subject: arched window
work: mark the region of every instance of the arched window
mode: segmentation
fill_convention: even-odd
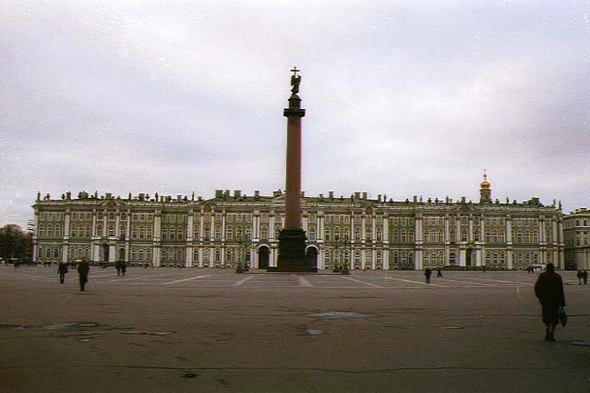
[[[177,229],[177,235],[179,240],[183,240],[184,238],[184,228],[180,226]]]
[[[53,236],[53,228],[51,224],[47,225],[47,236],[48,238],[52,238]]]
[[[430,265],[430,254],[428,250],[427,249],[424,253],[423,259],[423,263],[424,267],[429,267]]]
[[[226,232],[226,236],[228,240],[233,240],[233,228],[230,226],[228,226]]]
[[[424,229],[424,239],[427,243],[428,242],[430,241],[429,234],[430,234],[428,229]]]

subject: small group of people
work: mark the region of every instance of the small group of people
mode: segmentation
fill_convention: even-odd
[[[117,272],[117,276],[119,276],[122,274],[124,277],[126,273],[127,264],[123,261],[117,261],[115,265]]]
[[[83,258],[78,264],[77,269],[79,277],[80,291],[85,291],[85,286],[88,281],[88,277],[90,266],[86,258]],[[60,262],[58,266],[58,273],[60,280],[60,284],[63,284],[65,281],[65,276],[69,271],[68,266],[69,265],[63,262]]]
[[[534,268],[531,266],[527,266],[526,269],[527,273],[532,274],[534,273]]]
[[[428,284],[429,284],[431,279],[432,271],[431,269],[427,267],[424,272],[427,285]],[[437,277],[443,277],[442,270],[441,268],[437,268]]]
[[[588,272],[585,270],[579,270],[577,273],[577,277],[579,281],[579,285],[581,285],[583,280],[584,285],[587,285],[588,277]]]
[[[77,265],[77,270],[79,277],[80,291],[85,291],[85,286],[88,281],[88,277],[90,269],[90,266],[86,258],[82,258],[82,259]],[[60,262],[58,266],[58,273],[60,280],[60,284],[63,284],[65,281],[65,276],[68,272],[68,263]],[[121,274],[125,277],[127,265],[123,262],[116,262],[117,275]]]

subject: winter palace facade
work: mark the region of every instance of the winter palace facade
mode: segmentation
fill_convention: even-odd
[[[307,236],[306,256],[322,270],[345,265],[353,269],[422,269],[426,267],[450,267],[504,269],[524,269],[528,266],[552,262],[564,268],[564,243],[561,204],[543,205],[537,197],[525,202],[492,200],[490,186],[484,175],[478,202],[417,198],[396,202],[383,195],[371,200],[366,193],[355,193],[349,197],[335,197],[333,192],[315,197],[302,196],[302,223]],[[34,259],[36,263],[66,261],[87,257],[91,262],[100,263],[123,260],[132,265],[201,267],[233,267],[242,260],[255,268],[265,268],[276,265],[278,250],[278,234],[284,220],[284,193],[276,190],[272,196],[244,195],[239,191],[216,191],[214,199],[176,197],[141,194],[125,198],[81,192],[74,198],[69,192],[56,200],[39,194],[35,203]]]

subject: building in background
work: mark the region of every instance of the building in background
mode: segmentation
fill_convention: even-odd
[[[590,270],[590,210],[585,208],[581,208],[564,216],[563,220],[564,228],[565,254],[565,267],[569,269],[584,270]]]
[[[307,197],[302,194],[302,224],[307,236],[306,255],[319,269],[331,269],[345,265],[352,269],[422,269],[426,267],[508,269],[522,269],[551,262],[564,268],[564,251],[561,204],[543,205],[537,197],[525,202],[492,200],[490,185],[485,176],[480,186],[480,201],[475,203],[465,200],[413,198],[395,202],[384,194],[370,200],[366,193],[357,192],[349,197],[337,196],[331,191],[326,195]],[[233,267],[241,260],[256,268],[265,268],[277,265],[278,235],[284,220],[284,193],[278,190],[271,196],[253,195],[217,190],[213,199],[178,197],[141,194],[124,199],[108,194],[101,196],[81,192],[74,199],[68,191],[59,201],[39,195],[33,207],[35,216],[34,256],[36,263],[70,261],[86,256],[93,262],[115,262],[121,259],[132,265],[202,267]]]

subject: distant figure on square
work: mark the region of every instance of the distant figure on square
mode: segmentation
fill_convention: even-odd
[[[429,284],[430,283],[431,273],[432,275],[432,270],[430,268],[426,268],[424,274],[425,274],[426,282],[427,283]]]
[[[442,271],[440,267],[438,268],[437,269],[437,276],[438,278],[443,277]]]
[[[126,267],[127,267],[125,262],[123,261],[121,262],[120,263],[120,267],[122,275],[125,276],[126,272]]]
[[[65,280],[65,274],[69,273],[68,272],[68,267],[66,263],[62,262],[60,262],[58,266],[58,272],[60,280],[60,284],[63,284]]]
[[[583,270],[582,274],[582,278],[585,286],[586,284],[587,286],[588,276],[588,272],[585,270]]]
[[[88,281],[88,276],[90,268],[89,265],[88,261],[84,257],[81,262],[78,265],[77,270],[79,275],[80,291],[84,291],[85,290],[85,286]]]
[[[117,276],[120,276],[121,270],[121,262],[119,261],[117,261],[115,265],[117,272]]]
[[[579,285],[583,284],[582,283],[583,273],[580,269],[577,273],[577,277],[579,281]]]
[[[546,326],[546,330],[545,341],[555,341],[554,333],[559,320],[559,315],[560,307],[565,307],[565,299],[562,279],[560,275],[555,272],[555,266],[550,262],[546,267],[546,271],[539,275],[534,287],[536,296],[540,301],[542,308],[542,318],[543,322]]]

